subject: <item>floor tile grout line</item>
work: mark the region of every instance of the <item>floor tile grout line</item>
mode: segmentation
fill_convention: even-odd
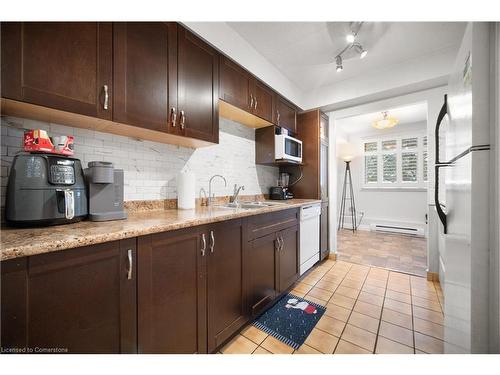
[[[415,329],[415,321],[413,305],[413,300],[412,287],[411,278],[409,283],[410,285],[410,298],[411,308],[412,316],[411,314],[412,324],[412,330],[413,346],[413,350],[414,354],[416,354],[416,350]]]
[[[376,349],[377,347],[380,330],[380,327],[382,322],[382,318],[385,302],[387,291],[388,284],[390,276],[390,272],[389,270],[388,275],[386,281],[384,295],[380,316],[378,327],[376,335],[374,348],[373,350],[373,354],[376,354]]]

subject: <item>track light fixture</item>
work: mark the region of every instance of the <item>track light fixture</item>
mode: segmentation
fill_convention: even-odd
[[[351,30],[346,36],[346,39],[349,44],[335,57],[336,61],[336,71],[340,73],[343,69],[343,63],[342,55],[346,52],[353,48],[359,55],[361,59],[365,58],[368,52],[367,50],[363,48],[359,42],[356,42],[356,38],[362,26],[363,22],[354,23],[354,22],[350,24]]]

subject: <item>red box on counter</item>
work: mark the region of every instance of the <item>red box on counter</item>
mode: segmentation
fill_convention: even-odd
[[[50,138],[45,130],[36,129],[34,130],[27,130],[24,134],[24,150],[28,152],[42,152],[70,156],[74,155],[74,136],[59,136]]]

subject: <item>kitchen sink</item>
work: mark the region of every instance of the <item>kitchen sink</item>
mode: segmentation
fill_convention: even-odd
[[[231,203],[227,203],[222,205],[216,206],[220,208],[237,209],[256,209],[261,208],[270,207],[278,205],[282,205],[284,203],[274,202],[268,202],[259,201],[255,202],[251,202]]]

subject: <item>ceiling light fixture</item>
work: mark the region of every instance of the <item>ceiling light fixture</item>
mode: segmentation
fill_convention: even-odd
[[[399,120],[391,116],[389,116],[388,111],[383,111],[382,114],[382,118],[377,120],[372,123],[372,127],[376,128],[377,129],[386,129],[391,128],[395,126],[399,123]]]
[[[341,72],[343,69],[342,61],[342,57],[339,55],[337,56],[336,57],[336,70],[337,72]]]
[[[346,35],[346,39],[349,44],[339,53],[335,56],[336,64],[336,71],[340,73],[343,69],[342,59],[342,55],[346,52],[354,48],[359,55],[361,59],[365,58],[368,52],[366,49],[364,49],[360,43],[355,41],[363,23],[364,22],[352,22],[350,25],[351,30],[349,34]]]

